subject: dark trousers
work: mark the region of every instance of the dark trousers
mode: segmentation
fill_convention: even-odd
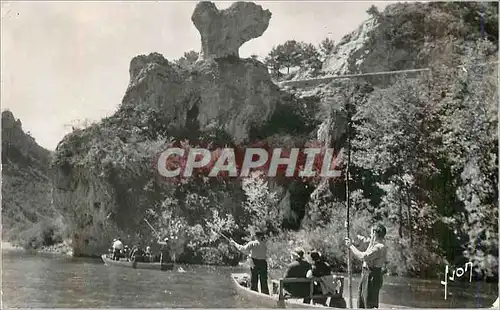
[[[120,256],[121,254],[119,249],[115,249],[113,252],[113,256],[112,259],[115,260],[119,260],[120,258]]]
[[[259,292],[258,291],[257,285],[260,279],[260,291],[261,293],[269,295],[268,282],[268,266],[266,260],[256,259],[252,258],[253,264],[251,268],[251,290]]]
[[[327,300],[329,298],[325,298],[324,297],[320,298],[313,298],[313,304],[320,304],[326,306]],[[314,287],[313,295],[319,295],[323,294],[321,287],[322,286],[318,283],[319,284],[315,284]],[[308,304],[310,304],[311,299],[309,298],[304,298],[303,303]]]
[[[361,280],[359,285],[358,304],[358,308],[378,308],[379,302],[379,293],[383,283],[382,270],[381,268],[363,268],[362,273]]]

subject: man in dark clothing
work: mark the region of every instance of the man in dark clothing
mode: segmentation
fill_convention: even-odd
[[[285,278],[306,278],[306,274],[311,268],[311,264],[304,260],[304,250],[300,248],[296,248],[292,253],[293,262],[288,265],[288,268],[285,274]],[[310,294],[310,283],[305,282],[301,283],[284,283],[284,289],[290,294],[294,297],[307,298]],[[306,299],[304,301],[306,304]]]
[[[144,262],[144,252],[140,246],[141,245],[136,245],[132,251],[130,255],[131,256],[130,259],[132,262]]]
[[[312,262],[311,269],[307,273],[306,278],[320,278],[327,275],[331,275],[331,268],[329,264],[322,259],[321,254],[317,251],[310,251],[310,257]],[[314,289],[314,295],[320,295],[324,293],[319,282],[315,282]],[[327,297],[325,298],[314,298],[313,301],[314,304],[320,304],[326,306],[327,301]],[[311,299],[307,298],[303,301],[309,304]]]
[[[250,241],[245,245],[240,245],[232,239],[230,241],[232,245],[236,247],[240,251],[245,252],[249,252],[249,256],[251,260],[251,280],[250,282],[251,286],[251,290],[257,291],[258,286],[257,285],[260,281],[260,289],[263,294],[269,295],[268,280],[267,248],[264,232],[260,231],[256,232],[254,240]]]
[[[170,255],[168,243],[169,241],[168,237],[166,237],[162,240],[158,240],[157,242],[160,246],[160,252],[158,256],[158,261],[163,264],[170,261]]]

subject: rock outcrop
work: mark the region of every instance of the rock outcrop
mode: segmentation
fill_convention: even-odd
[[[184,129],[194,122],[198,130],[203,130],[215,126],[224,130],[232,136],[235,142],[241,142],[248,138],[249,129],[253,126],[259,126],[266,122],[274,111],[280,95],[279,89],[270,79],[267,68],[261,62],[251,59],[207,59],[197,62],[189,72],[184,72],[158,54],[153,53],[147,56],[137,56],[131,61],[130,78],[130,83],[125,95],[121,109],[125,109],[140,105],[147,105],[157,110],[161,113],[163,121],[172,129]]]
[[[263,10],[262,7],[251,2],[236,2],[227,9],[219,11],[214,3],[204,1],[197,4],[192,16],[192,21],[200,33],[202,42],[202,57],[205,59],[212,58],[223,58],[229,56],[239,57],[238,51],[241,45],[250,40],[261,36],[268,27],[271,16],[270,10]]]
[[[139,241],[139,235],[151,236],[150,228],[143,221],[146,209],[164,198],[155,180],[157,173],[152,168],[151,162],[163,144],[166,136],[177,139],[196,138],[204,132],[216,128],[230,136],[231,142],[242,143],[249,139],[251,129],[263,126],[271,117],[282,100],[283,94],[270,78],[267,67],[255,59],[239,59],[237,50],[243,43],[262,34],[267,28],[271,13],[252,3],[239,2],[220,12],[213,3],[203,2],[197,6],[193,15],[193,22],[201,33],[204,57],[191,67],[181,67],[156,53],[134,57],[130,64],[130,82],[117,113],[94,126],[68,134],[58,145],[54,162],[55,176],[54,202],[62,211],[72,234],[74,255],[95,255],[107,250],[110,240],[118,235],[132,242]]]
[[[26,247],[35,247],[40,246],[52,240],[44,240],[44,233],[50,232],[51,227],[44,225],[57,220],[59,215],[51,202],[51,190],[50,169],[51,152],[38,145],[32,136],[24,131],[20,120],[15,118],[11,111],[2,111],[2,228],[4,239]]]

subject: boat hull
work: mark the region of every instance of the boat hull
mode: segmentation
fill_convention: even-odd
[[[101,258],[105,265],[115,267],[119,267],[137,269],[146,269],[162,271],[168,271],[174,269],[174,263],[164,263],[160,264],[159,262],[147,263],[149,262],[134,262],[122,260],[118,261],[113,260],[104,253]]]
[[[253,291],[248,288],[244,286],[240,285],[239,280],[243,278],[249,278],[249,274],[245,273],[232,273],[231,278],[233,286],[239,295],[252,302],[255,307],[278,308],[283,308],[282,304],[278,303],[278,294],[268,295]],[[309,304],[305,304],[301,301],[304,299],[287,299],[284,304],[284,308],[324,308],[322,309],[328,308],[332,309],[334,307],[327,307],[320,305]],[[383,304],[379,304],[379,308],[390,309],[403,309],[408,307],[396,305]],[[357,305],[357,299],[353,297],[353,308],[355,308],[354,305]],[[272,283],[268,283],[270,289],[272,287]]]
[[[231,273],[231,278],[233,286],[239,295],[250,301],[255,307],[270,308],[284,308],[278,303],[278,294],[269,295],[263,294],[259,292],[253,291],[250,289],[239,284],[239,280],[246,277],[249,277],[249,275],[245,273]],[[285,308],[328,308],[320,305],[304,304],[301,299],[290,299],[285,301]],[[272,283],[268,283],[269,287],[272,288]]]

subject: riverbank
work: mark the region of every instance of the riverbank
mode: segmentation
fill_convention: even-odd
[[[35,249],[27,249],[17,244],[2,240],[1,246],[3,251],[19,251],[34,252],[45,253],[65,255],[72,256],[73,254],[73,250],[67,242],[64,242],[49,246],[43,246],[39,248]]]

